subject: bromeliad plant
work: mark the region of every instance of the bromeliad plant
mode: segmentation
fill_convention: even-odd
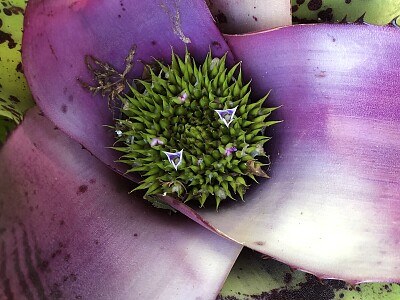
[[[212,198],[218,208],[221,201],[239,195],[243,201],[243,196],[248,187],[247,178],[256,180],[255,176],[269,177],[261,168],[264,164],[259,161],[260,156],[267,157],[264,151],[264,143],[270,138],[263,134],[265,128],[277,122],[265,120],[275,108],[262,107],[268,95],[255,102],[250,99],[250,81],[244,85],[239,63],[228,70],[226,64],[226,53],[222,58],[212,57],[211,50],[207,55],[202,65],[198,65],[186,49],[184,60],[173,52],[170,67],[159,61],[145,67],[148,79],[142,78],[130,86],[131,95],[121,96],[121,118],[116,120],[115,130],[117,137],[117,147],[112,148],[125,154],[118,160],[130,166],[128,172],[140,172],[144,179],[135,190],[146,189],[145,197],[153,201],[151,197],[159,194],[175,196],[185,202],[196,200],[203,207],[207,199]],[[114,86],[122,92],[120,85],[104,84],[104,78],[108,75],[104,71],[106,64],[95,59],[100,69],[90,68],[98,81],[98,86],[93,86],[83,83],[85,87],[94,92],[102,90],[104,97],[108,89],[108,99],[113,104],[118,93],[110,87]],[[129,54],[127,67],[131,65],[133,54]],[[117,77],[124,78],[124,73]]]
[[[264,32],[236,36],[220,35],[203,1],[93,1],[31,0],[27,11],[23,52],[25,72],[38,105],[55,126],[34,110],[1,150],[0,174],[9,174],[0,179],[0,254],[1,298],[67,298],[126,299],[138,294],[143,298],[213,298],[242,244],[324,278],[340,278],[353,283],[368,280],[398,281],[400,277],[399,236],[399,177],[400,171],[398,138],[400,114],[398,96],[400,59],[399,32],[393,28],[330,25],[312,26],[292,26]],[[77,78],[90,83],[91,77],[82,61],[87,53],[122,70],[124,57],[133,45],[137,45],[135,61],[170,61],[171,45],[178,57],[184,57],[187,48],[196,61],[202,61],[210,49],[215,57],[225,57],[229,67],[242,60],[243,75],[252,77],[251,87],[255,99],[260,99],[272,88],[269,100],[272,106],[282,105],[275,118],[286,122],[272,127],[275,138],[269,143],[272,163],[271,179],[252,188],[246,195],[246,202],[239,201],[220,210],[193,210],[174,198],[164,197],[164,201],[212,231],[236,241],[227,241],[174,215],[170,217],[148,207],[137,193],[127,194],[131,185],[105,168],[104,163],[123,175],[128,170],[116,161],[120,155],[107,147],[114,143],[115,131],[103,126],[114,122],[107,103],[91,95],[80,86]],[[128,78],[139,78],[144,70],[136,63]],[[154,297],[154,284],[166,293]],[[182,282],[191,289],[176,289]],[[235,119],[228,128],[234,128]],[[237,153],[232,147],[228,152]],[[182,149],[165,152],[174,153]]]

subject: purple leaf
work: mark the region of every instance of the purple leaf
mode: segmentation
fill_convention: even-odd
[[[22,125],[14,133],[0,152],[0,209],[0,299],[198,299],[215,299],[241,247],[214,234],[177,214],[169,215],[153,208],[136,193],[128,194],[132,184],[111,171],[78,144],[67,137],[35,109],[29,113]]]
[[[345,279],[351,282],[372,280],[400,281],[400,104],[399,100],[400,80],[400,31],[393,28],[384,28],[369,26],[313,25],[288,27],[259,34],[240,36],[225,36],[237,59],[243,60],[243,73],[253,78],[252,88],[259,96],[271,89],[270,104],[282,106],[274,117],[285,121],[281,124],[273,127],[272,138],[265,151],[271,154],[271,178],[256,185],[246,194],[245,203],[220,207],[219,214],[200,210],[199,214],[208,222],[233,239],[251,248],[274,257],[294,267],[309,271],[321,277]]]
[[[37,103],[48,117],[70,136],[80,143],[106,164],[121,173],[126,172],[126,166],[114,162],[119,158],[117,152],[108,148],[114,144],[114,131],[104,126],[113,124],[107,101],[99,96],[95,97],[82,87],[76,78],[81,78],[84,82],[92,83],[84,59],[85,55],[91,55],[114,66],[121,72],[124,70],[124,60],[133,45],[138,46],[134,60],[135,64],[131,77],[138,78],[142,75],[143,65],[139,60],[150,63],[155,58],[170,61],[172,47],[175,53],[184,55],[186,45],[193,56],[204,59],[210,47],[214,55],[220,56],[229,50],[223,38],[218,30],[204,1],[199,0],[126,1],[114,0],[102,1],[88,0],[72,1],[58,0],[30,0],[26,11],[23,46],[23,60],[25,74]]]

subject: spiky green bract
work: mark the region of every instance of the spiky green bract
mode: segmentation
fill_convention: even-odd
[[[211,51],[206,57],[202,65],[198,65],[186,50],[184,59],[173,53],[171,65],[166,65],[157,60],[153,66],[147,66],[150,80],[137,80],[129,95],[121,97],[123,118],[116,120],[115,129],[119,139],[115,149],[124,153],[120,160],[130,166],[129,172],[140,172],[144,181],[135,189],[146,189],[146,196],[157,194],[171,195],[185,202],[192,200],[197,200],[202,208],[207,199],[213,199],[217,208],[222,200],[238,195],[242,198],[248,186],[248,178],[255,180],[254,175],[267,176],[260,168],[265,165],[257,159],[265,155],[262,145],[271,138],[263,135],[263,129],[277,122],[265,120],[275,108],[262,107],[268,95],[257,101],[251,101],[249,83],[243,84],[240,63],[229,70],[226,66],[226,55],[221,58],[212,58]],[[226,126],[215,110],[227,110],[237,107],[232,123]],[[165,152],[176,153],[183,149],[182,161],[176,169],[169,161]]]

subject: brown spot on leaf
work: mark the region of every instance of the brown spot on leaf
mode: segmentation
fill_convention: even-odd
[[[63,112],[64,114],[67,113],[68,108],[67,105],[63,104],[61,107],[62,114]]]
[[[253,243],[260,246],[264,246],[265,244],[266,243],[261,241],[257,241]]]

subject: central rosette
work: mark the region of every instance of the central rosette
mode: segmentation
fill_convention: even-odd
[[[187,51],[183,60],[177,54],[172,54],[172,63],[168,65],[156,60],[154,64],[146,66],[143,78],[134,82],[130,89],[131,93],[122,97],[121,118],[116,120],[115,130],[118,137],[118,147],[113,148],[124,153],[120,160],[130,166],[129,172],[139,172],[144,179],[136,189],[146,189],[146,196],[161,194],[174,196],[183,201],[196,200],[203,206],[207,199],[213,198],[217,207],[221,201],[227,198],[235,199],[236,194],[242,198],[248,186],[248,178],[255,180],[254,175],[268,177],[261,169],[266,163],[260,162],[258,158],[267,157],[264,151],[264,143],[271,138],[263,135],[264,128],[276,123],[276,121],[265,122],[266,118],[275,108],[262,107],[268,95],[257,101],[251,101],[249,83],[243,84],[240,63],[230,69],[226,68],[226,55],[221,58],[213,58],[210,52],[199,66]]]

